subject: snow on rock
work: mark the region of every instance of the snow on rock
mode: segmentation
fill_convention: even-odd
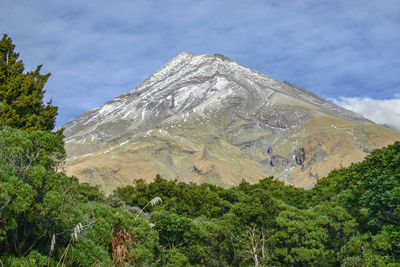
[[[127,144],[127,142],[128,144],[130,140],[126,140],[128,141],[125,141],[119,144],[121,146],[123,146]]]
[[[144,133],[152,129],[161,122],[174,118],[179,114],[181,122],[187,119],[192,115],[188,112],[194,112],[203,117],[213,116],[216,112],[230,103],[234,105],[243,105],[248,103],[252,109],[252,114],[256,114],[258,109],[264,106],[273,104],[275,100],[271,95],[275,92],[292,97],[294,99],[303,99],[308,103],[328,112],[337,114],[348,119],[363,120],[349,111],[343,112],[341,108],[321,99],[309,92],[292,84],[280,82],[269,76],[247,68],[220,55],[203,55],[197,56],[190,53],[182,52],[147,79],[135,89],[112,100],[100,107],[87,112],[63,126],[65,130],[65,143],[78,142],[90,135],[96,135],[101,142],[125,131],[135,133]]]
[[[168,133],[168,131],[161,129],[159,129],[159,133],[163,135],[167,135]]]

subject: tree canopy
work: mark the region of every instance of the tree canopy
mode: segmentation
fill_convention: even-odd
[[[0,125],[18,128],[29,131],[39,130],[50,131],[55,127],[55,118],[57,114],[57,107],[53,106],[51,100],[45,104],[43,102],[44,95],[46,91],[43,89],[51,73],[45,74],[40,73],[42,65],[40,65],[33,71],[25,72],[23,61],[19,59],[19,53],[15,52],[15,46],[10,38],[5,33],[0,41]]]

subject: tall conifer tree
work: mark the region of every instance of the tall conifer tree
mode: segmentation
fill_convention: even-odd
[[[5,33],[0,41],[0,125],[3,125],[18,128],[28,131],[40,130],[51,131],[54,127],[58,108],[52,105],[51,100],[46,104],[43,103],[43,98],[46,91],[43,88],[51,73],[45,74],[40,74],[42,65],[38,66],[35,71],[25,72],[23,61],[18,59],[20,54],[14,51],[15,47],[11,39]]]

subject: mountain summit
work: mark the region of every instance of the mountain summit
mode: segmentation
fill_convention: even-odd
[[[294,84],[278,81],[269,76],[244,67],[220,54],[199,56],[184,52],[179,54],[135,89],[112,100],[100,107],[87,112],[63,126],[67,153],[66,171],[84,181],[100,185],[107,193],[119,186],[132,183],[136,179],[152,180],[157,173],[167,178],[199,183],[206,182],[226,186],[237,184],[243,179],[253,182],[271,175],[297,186],[311,187],[316,179],[325,175],[332,169],[362,160],[372,149],[389,144],[400,138],[398,133],[376,124],[353,112],[335,105]]]

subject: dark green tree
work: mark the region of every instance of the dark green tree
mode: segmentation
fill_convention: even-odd
[[[383,149],[376,149],[361,162],[342,169],[331,172],[327,177],[320,179],[312,190],[312,202],[319,203],[327,201],[336,202],[345,208],[356,219],[361,236],[354,237],[350,243],[344,246],[342,255],[343,261],[352,266],[356,266],[355,262],[359,262],[363,266],[367,266],[380,265],[377,263],[370,263],[372,258],[388,263],[393,262],[399,263],[400,256],[400,142],[397,142]]]
[[[269,245],[268,239],[276,226],[275,220],[279,213],[280,209],[278,201],[270,196],[268,191],[260,189],[256,189],[247,195],[241,201],[234,204],[230,213],[224,217],[229,233],[229,237],[234,251],[235,264],[239,264],[240,266],[253,264],[256,266],[267,263],[266,262],[270,256],[271,247]]]
[[[150,264],[153,260],[153,252],[158,242],[158,235],[146,219],[140,217],[136,219],[136,215],[125,208],[114,208],[102,202],[103,196],[96,188],[86,184],[80,184],[77,179],[56,171],[65,154],[61,135],[39,131],[34,131],[30,133],[8,127],[0,127],[0,266],[110,266],[114,263],[143,266]]]
[[[23,61],[19,59],[19,53],[15,53],[15,46],[10,38],[5,33],[0,41],[0,125],[13,127],[29,131],[39,130],[50,131],[54,128],[58,107],[52,105],[51,99],[47,104],[43,104],[43,98],[46,91],[43,88],[51,73],[45,74],[40,73],[42,65],[38,66],[35,71],[25,72]]]

